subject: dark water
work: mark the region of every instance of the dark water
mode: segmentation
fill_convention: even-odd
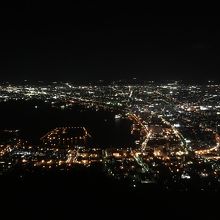
[[[131,122],[125,119],[115,120],[114,116],[115,113],[107,111],[97,111],[76,106],[71,109],[67,109],[53,108],[47,103],[36,101],[18,101],[20,102],[10,101],[11,102],[0,103],[0,129],[21,129],[20,135],[24,138],[35,144],[39,144],[39,139],[46,133],[56,127],[69,126],[84,126],[92,136],[92,143],[96,146],[105,148],[108,147],[130,147],[134,146],[134,140],[130,133]],[[38,105],[38,109],[34,107]]]

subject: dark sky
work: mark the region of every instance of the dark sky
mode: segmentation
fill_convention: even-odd
[[[220,20],[218,16],[181,15],[175,16],[160,16],[150,12],[144,7],[105,5],[96,5],[92,3],[70,4],[46,3],[35,0],[35,4],[29,4],[7,5],[1,8],[0,15],[1,21],[0,34],[0,72],[2,80],[10,80],[27,79],[42,80],[46,79],[55,80],[114,79],[136,77],[147,79],[220,79],[220,67],[219,63],[220,59]]]

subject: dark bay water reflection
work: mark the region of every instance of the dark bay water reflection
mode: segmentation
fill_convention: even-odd
[[[24,138],[35,144],[39,144],[39,139],[47,132],[57,127],[68,126],[83,126],[87,128],[92,137],[92,145],[104,148],[109,147],[130,147],[134,146],[134,138],[130,134],[130,130],[131,122],[126,119],[114,119],[115,113],[113,112],[101,110],[97,111],[80,106],[75,106],[71,109],[66,109],[54,108],[48,103],[37,101],[11,101],[0,103],[0,129],[17,129],[21,130],[20,135]]]

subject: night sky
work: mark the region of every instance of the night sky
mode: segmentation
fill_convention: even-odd
[[[1,80],[85,80],[131,78],[135,77],[146,79],[190,79],[194,80],[209,79],[220,79],[220,67],[219,63],[220,59],[220,20],[218,16],[186,16],[182,15],[176,16],[159,16],[142,7],[106,5],[96,5],[92,3],[88,3],[61,5],[57,3],[46,4],[38,1],[34,4],[7,5],[2,7],[0,13],[1,24],[0,31],[0,68]]]

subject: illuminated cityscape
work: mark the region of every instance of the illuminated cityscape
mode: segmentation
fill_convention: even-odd
[[[0,139],[0,173],[1,177],[14,176],[22,177],[39,173],[43,175],[52,172],[70,173],[79,170],[97,170],[111,181],[122,182],[133,189],[156,186],[168,191],[220,191],[220,138],[219,134],[220,124],[220,84],[214,81],[208,81],[202,84],[196,83],[187,83],[180,81],[171,81],[157,82],[152,81],[138,82],[134,81],[130,82],[126,81],[114,81],[107,84],[101,81],[81,85],[70,82],[56,82],[50,83],[40,82],[33,84],[26,81],[22,84],[14,84],[6,82],[0,85],[0,105],[2,109]]]
[[[101,1],[3,1],[1,5],[0,50],[0,219],[57,219],[61,220],[80,219],[131,219],[135,220],[156,219],[220,219],[219,208],[220,186],[220,28],[220,17],[214,13],[210,15],[200,10],[181,13],[182,6],[177,8],[179,13],[169,13],[163,8],[163,13],[159,13],[158,7],[150,7],[148,3]]]

